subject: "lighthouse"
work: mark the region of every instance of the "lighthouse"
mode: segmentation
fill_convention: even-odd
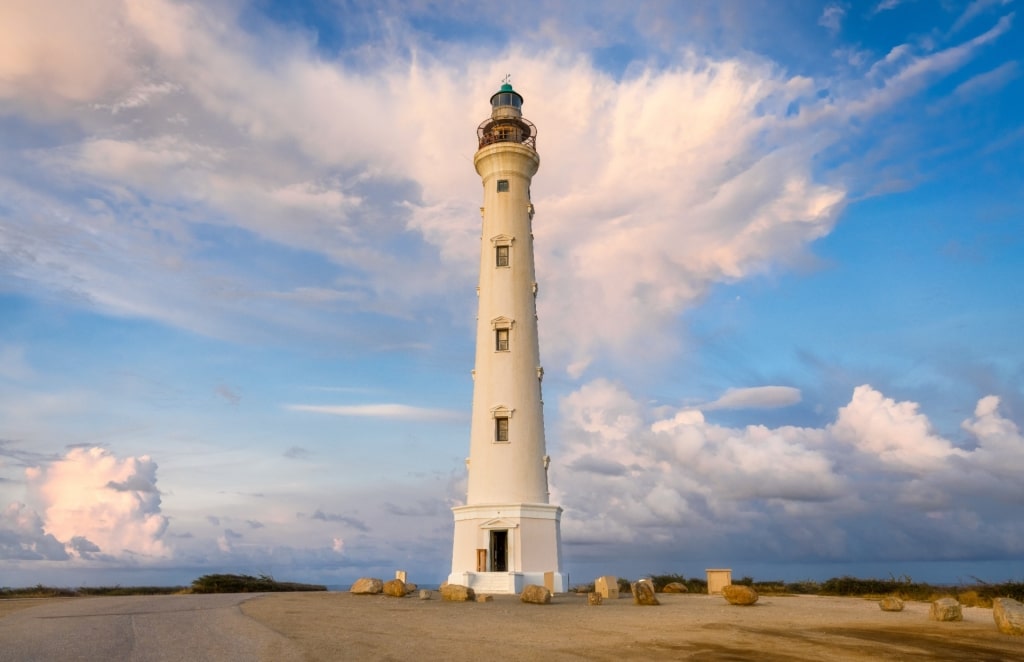
[[[536,147],[536,127],[522,116],[523,97],[506,82],[491,98],[491,115],[477,128],[478,146],[473,163],[482,180],[483,198],[475,361],[466,505],[454,507],[454,532],[452,569],[447,581],[487,593],[518,593],[527,584],[546,585],[553,593],[566,590],[561,570],[560,507],[549,503],[548,469],[543,418],[542,388],[543,370],[540,363],[532,225],[534,214],[530,186],[540,162]]]

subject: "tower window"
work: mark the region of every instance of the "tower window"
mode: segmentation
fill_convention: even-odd
[[[499,328],[495,330],[496,346],[496,351],[509,351],[509,328]]]
[[[510,267],[510,262],[509,260],[510,256],[509,245],[499,245],[495,247],[496,249],[496,267]]]
[[[497,192],[509,192],[509,180],[497,180]]]
[[[495,417],[495,442],[509,442],[509,417]]]

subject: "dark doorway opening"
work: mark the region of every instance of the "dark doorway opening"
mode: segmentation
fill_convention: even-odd
[[[491,558],[491,572],[507,572],[507,546],[508,534],[507,530],[492,530],[490,536]]]

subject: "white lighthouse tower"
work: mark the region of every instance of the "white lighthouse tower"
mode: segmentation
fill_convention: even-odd
[[[521,116],[522,97],[506,82],[491,98],[491,116],[480,125],[474,164],[484,186],[474,385],[466,505],[453,508],[455,519],[452,570],[447,581],[490,593],[519,593],[525,584],[546,584],[554,593],[566,590],[561,570],[560,507],[549,503],[547,470],[550,458],[546,455],[541,388],[543,373],[539,360],[532,222],[534,211],[530,194],[531,179],[539,167],[535,126]]]

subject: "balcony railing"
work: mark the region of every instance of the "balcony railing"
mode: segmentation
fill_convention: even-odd
[[[520,118],[512,120],[499,120],[489,119],[483,122],[478,128],[478,149],[491,144],[506,142],[522,144],[536,150],[536,128],[530,121]]]

